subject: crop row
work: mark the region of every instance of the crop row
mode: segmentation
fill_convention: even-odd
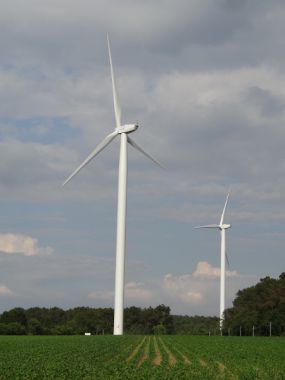
[[[132,379],[260,379],[285,379],[285,341],[281,338],[250,338],[228,337],[160,336],[95,336],[85,337],[81,336],[65,337],[37,336],[15,337],[2,336],[0,340],[0,380],[17,379]]]

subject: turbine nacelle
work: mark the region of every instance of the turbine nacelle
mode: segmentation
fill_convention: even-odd
[[[219,226],[220,229],[223,230],[221,229],[226,229],[231,228],[231,225],[229,224],[223,224]]]
[[[122,125],[117,128],[116,129],[117,133],[120,134],[124,133],[128,134],[133,132],[137,130],[138,128],[138,124],[124,124],[126,125]]]

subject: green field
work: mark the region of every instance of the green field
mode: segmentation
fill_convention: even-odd
[[[276,379],[285,379],[285,338],[239,337],[175,336],[126,336],[119,337],[103,336],[0,336],[0,379],[128,379]]]

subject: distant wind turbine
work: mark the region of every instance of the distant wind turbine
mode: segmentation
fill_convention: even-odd
[[[232,226],[229,224],[225,224],[224,221],[224,217],[227,205],[230,192],[228,192],[223,210],[219,224],[213,224],[195,227],[196,228],[215,228],[220,230],[221,234],[221,258],[220,281],[220,330],[222,334],[222,332],[225,306],[225,263],[227,258],[227,262],[228,261],[226,253],[226,248],[225,233],[226,229],[230,228]],[[229,261],[228,264],[229,266]]]
[[[114,318],[114,335],[123,335],[124,289],[125,252],[126,224],[127,178],[127,143],[128,143],[151,160],[160,166],[162,165],[129,137],[129,134],[137,130],[138,128],[138,124],[121,124],[121,110],[112,60],[110,44],[108,36],[107,37],[110,65],[112,84],[113,99],[116,125],[115,129],[103,139],[83,162],[66,180],[63,184],[63,186],[66,184],[85,166],[120,134],[120,154],[119,163],[118,186],[117,228],[116,257],[115,284]]]

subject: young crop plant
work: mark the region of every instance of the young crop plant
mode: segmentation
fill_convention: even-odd
[[[105,379],[115,380],[158,379],[199,379],[203,380],[222,379],[238,379],[277,380],[284,379],[285,367],[285,338],[237,337],[169,335],[130,335],[120,336],[103,335],[86,337],[82,336],[2,336],[0,340],[0,380],[25,379],[29,380],[38,379],[81,379]]]

